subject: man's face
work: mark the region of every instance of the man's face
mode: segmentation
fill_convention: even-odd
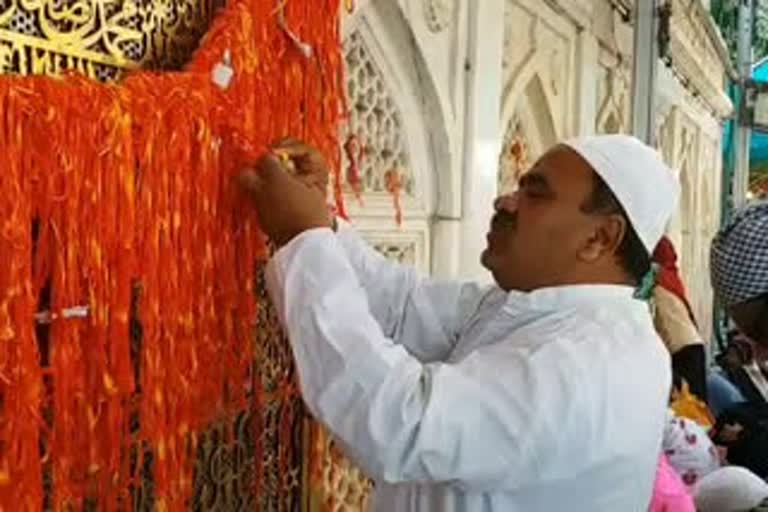
[[[557,146],[542,157],[529,172],[520,179],[520,189],[512,195],[499,198],[495,205],[496,212],[491,221],[490,230],[487,236],[487,247],[481,257],[481,262],[493,275],[498,285],[505,290],[529,291],[539,288],[561,284],[565,276],[571,273],[585,245],[595,229],[595,216],[584,213],[581,208],[592,193],[594,186],[594,172],[578,154],[566,146]]]
[[[740,331],[764,349],[768,346],[768,294],[756,299],[731,307],[729,312],[731,317],[738,327]]]

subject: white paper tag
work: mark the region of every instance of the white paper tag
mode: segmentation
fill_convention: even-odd
[[[234,71],[232,67],[219,61],[214,67],[212,71],[212,80],[218,87],[222,89],[226,89],[230,86],[232,79],[234,75]]]

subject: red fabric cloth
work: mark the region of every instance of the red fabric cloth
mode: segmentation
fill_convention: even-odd
[[[677,296],[685,305],[692,321],[696,324],[695,316],[692,308],[687,298],[685,286],[680,276],[680,272],[677,264],[678,256],[672,243],[666,235],[660,241],[654,251],[652,259],[659,266],[656,278],[657,284]]]

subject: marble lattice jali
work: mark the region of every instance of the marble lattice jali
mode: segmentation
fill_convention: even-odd
[[[306,503],[302,480],[311,459],[303,450],[306,434],[289,351],[264,292],[260,267],[266,252],[259,230],[230,181],[242,158],[251,158],[277,137],[295,133],[321,147],[339,169],[338,119],[342,116],[338,1],[231,0],[221,6],[214,0],[0,0],[0,72],[0,149],[4,158],[0,192],[7,200],[0,205],[0,343],[0,510],[299,510]],[[212,84],[212,70],[219,64],[234,70],[234,78],[222,87]],[[313,48],[309,59],[288,35],[287,30]],[[143,69],[177,69],[187,62],[182,71],[155,73]]]

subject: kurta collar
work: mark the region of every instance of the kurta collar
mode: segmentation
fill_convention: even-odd
[[[634,303],[641,304],[642,302],[634,298],[635,289],[629,286],[611,285],[570,285],[544,288],[529,292],[510,291],[507,295],[506,306],[516,310],[552,311],[601,304],[621,304]]]

